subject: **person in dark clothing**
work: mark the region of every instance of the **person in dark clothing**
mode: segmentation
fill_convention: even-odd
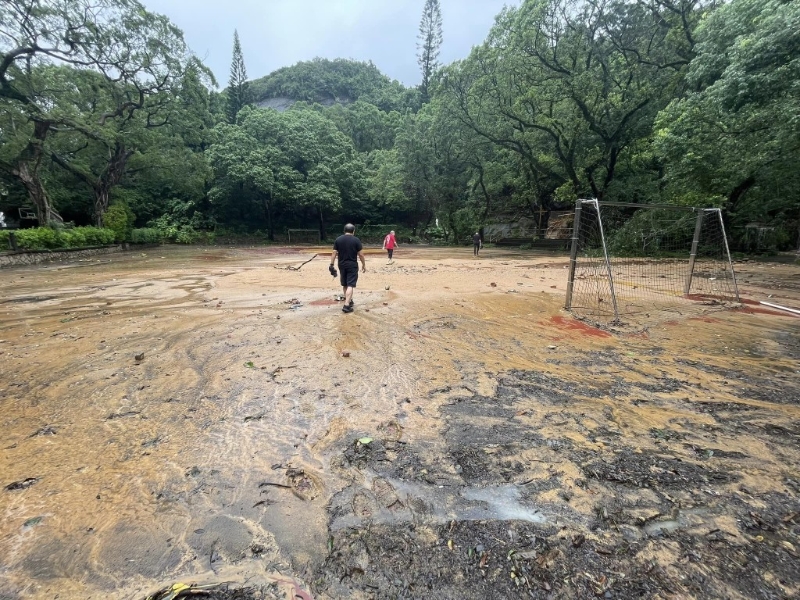
[[[360,260],[362,267],[362,272],[366,273],[366,268],[362,242],[354,235],[356,227],[352,224],[347,224],[344,229],[344,235],[340,236],[335,240],[329,269],[332,275],[336,275],[334,264],[338,256],[338,265],[340,273],[340,280],[343,290],[345,301],[342,311],[346,313],[353,312],[353,294],[357,284],[358,276],[358,261]]]
[[[482,247],[482,242],[480,234],[477,231],[473,236],[473,244],[474,256],[477,257],[479,256],[479,251]]]

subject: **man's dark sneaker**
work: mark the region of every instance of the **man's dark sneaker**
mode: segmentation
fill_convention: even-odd
[[[351,307],[351,309],[354,305],[354,301],[351,299],[349,303],[349,307]]]
[[[354,310],[352,306],[347,305],[342,307],[342,312],[347,313],[352,313],[353,311]]]

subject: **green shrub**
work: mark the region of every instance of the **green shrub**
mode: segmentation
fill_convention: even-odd
[[[75,228],[74,232],[80,230],[84,237],[87,246],[92,246],[109,245],[114,244],[116,237],[116,231],[107,228],[85,227]]]
[[[166,224],[162,221],[158,220],[150,221],[151,228],[146,231],[154,231],[158,232],[159,242],[164,242],[191,245],[192,244],[210,244],[214,242],[216,235],[212,232],[199,231],[190,226],[186,225],[179,226]]]
[[[175,238],[175,241],[180,244],[193,244],[198,241],[199,235],[194,229],[187,227],[181,227],[178,231]]]
[[[87,241],[84,228],[74,228],[72,229],[64,230],[59,233],[63,247],[69,248],[74,247],[83,247],[91,245]]]
[[[55,249],[61,247],[62,242],[57,231],[47,227],[38,227],[36,228],[18,230],[15,232],[18,248],[28,250],[40,250]]]
[[[131,233],[131,240],[133,243],[146,244],[157,244],[161,243],[162,237],[162,232],[155,228],[141,228],[139,229],[133,229]]]
[[[115,232],[109,229],[92,227],[78,227],[70,229],[57,230],[47,227],[16,230],[15,235],[18,247],[23,250],[45,250],[63,248],[78,248],[90,246],[100,246],[113,244],[115,239]],[[5,248],[8,244],[9,232],[0,232],[0,240]]]
[[[118,202],[109,206],[102,218],[105,227],[115,232],[115,241],[120,242],[126,241],[130,239],[132,229],[136,217],[127,204],[123,202]]]

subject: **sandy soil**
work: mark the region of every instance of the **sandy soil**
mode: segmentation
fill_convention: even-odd
[[[136,254],[0,271],[0,486],[0,598],[142,598],[174,582],[233,583],[239,597],[298,598],[788,598],[800,596],[800,319],[756,305],[759,300],[800,307],[800,266],[787,262],[749,262],[736,265],[746,306],[741,311],[700,306],[634,335],[611,334],[572,319],[563,309],[566,258],[488,249],[478,261],[467,250],[401,247],[392,266],[378,249],[368,255],[368,273],[359,280],[354,314],[342,314],[325,255],[292,271],[315,253],[310,249],[164,247]]]

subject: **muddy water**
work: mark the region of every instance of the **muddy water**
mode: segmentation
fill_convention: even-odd
[[[0,301],[0,416],[3,431],[0,485],[22,488],[0,490],[0,597],[135,598],[175,580],[212,581],[231,575],[253,584],[295,579],[309,589],[340,530],[406,522],[443,523],[451,519],[587,524],[602,491],[573,485],[585,474],[563,448],[602,453],[658,450],[664,436],[715,426],[714,409],[736,403],[759,415],[757,424],[794,432],[800,416],[797,399],[797,358],[786,354],[782,339],[798,339],[800,320],[775,315],[717,312],[665,324],[637,338],[614,336],[575,323],[560,310],[564,285],[564,259],[496,252],[476,261],[457,250],[404,250],[390,266],[377,251],[368,256],[370,270],[359,282],[354,315],[343,315],[332,296],[340,290],[327,273],[325,256],[293,271],[314,252],[265,249],[163,249],[65,265],[4,270]],[[717,433],[702,449],[737,450],[747,458],[740,483],[765,493],[783,491],[787,465],[797,465],[798,450],[743,431]],[[520,464],[503,477],[489,477],[477,462],[497,454]],[[369,456],[384,446],[396,465],[410,464],[404,473],[382,473]],[[516,386],[527,390],[507,415],[496,399]],[[730,383],[737,372],[760,378],[756,383]],[[652,518],[666,529],[688,518]],[[706,413],[686,405],[687,393],[707,407]],[[537,482],[555,480],[562,488],[539,489]],[[535,429],[537,437],[522,445],[511,445]],[[321,585],[320,597],[344,597]],[[570,488],[569,504],[558,495]],[[690,393],[673,379],[694,386]],[[736,529],[721,519],[717,528]]]

